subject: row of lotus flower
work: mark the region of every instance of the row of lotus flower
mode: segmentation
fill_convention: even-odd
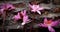
[[[22,21],[21,25],[24,25],[30,22],[30,18],[29,20],[27,13],[26,14],[26,10],[24,10],[22,11],[17,13],[17,15],[15,15],[11,18],[15,20],[14,21],[16,24],[17,20],[22,19],[23,19],[23,23]],[[57,21],[47,20],[46,16],[44,19],[44,22],[43,23],[39,23],[38,26],[43,27],[48,27],[48,30],[52,32],[56,32],[55,31],[52,27],[56,27],[54,26],[58,25],[59,21]],[[4,15],[5,13],[3,12],[7,12],[4,10],[8,10],[8,11],[12,9],[16,9],[15,8],[12,4],[4,4],[0,7],[0,9],[1,7],[0,12],[3,16],[4,19]],[[41,15],[41,10],[45,9],[44,8],[39,6],[40,5],[33,5],[29,4],[29,6],[32,10],[30,11],[35,13],[36,12]]]

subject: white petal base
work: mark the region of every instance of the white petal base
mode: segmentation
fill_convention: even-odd
[[[55,32],[55,30],[50,26],[48,26],[48,30],[51,32]]]
[[[25,25],[25,23],[20,24],[23,25]]]
[[[39,13],[41,16],[41,12],[39,11],[36,12]]]

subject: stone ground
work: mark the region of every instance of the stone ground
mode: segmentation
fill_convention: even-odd
[[[60,7],[60,5],[52,5],[51,3],[49,4],[42,4],[44,3],[40,4],[42,7],[45,7],[45,9],[49,9],[57,7]],[[17,29],[17,26],[21,26],[19,27],[22,28],[24,27],[19,24],[13,24],[12,26],[12,24],[9,26],[5,26],[6,29]],[[10,2],[14,4],[16,3],[23,2],[21,1],[17,1],[15,2]],[[48,17],[47,15],[43,15],[42,17],[43,17],[47,16]],[[59,16],[60,16],[60,14],[54,14]],[[25,5],[29,4],[27,2],[29,1],[26,1],[27,4]],[[36,26],[35,24],[34,27]],[[21,10],[23,10],[22,8]],[[28,6],[27,5],[27,7],[28,7]],[[27,8],[26,7],[26,9],[27,9]]]

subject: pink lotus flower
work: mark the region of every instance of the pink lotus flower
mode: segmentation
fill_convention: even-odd
[[[17,15],[13,16],[13,18],[11,19],[17,20],[21,19],[20,14],[19,12]]]
[[[16,8],[11,4],[9,3],[3,3],[2,6],[2,8],[9,9],[9,10],[14,9]]]
[[[56,26],[57,24],[58,26],[58,21],[54,21],[50,20],[48,21],[46,17],[44,20],[44,23],[38,24],[39,26],[44,27],[48,27],[48,30],[52,32],[56,32],[55,31],[52,27]]]
[[[24,25],[29,22],[28,15],[26,15],[26,10],[22,11],[21,12],[21,13],[23,17],[21,17],[20,13],[19,13],[12,18],[16,21],[20,19],[23,19],[23,21],[21,25]]]
[[[35,12],[36,12],[40,14],[41,14],[41,11],[39,11],[44,9],[45,8],[38,6],[40,5],[30,5],[29,3],[29,7],[33,9],[30,11]]]
[[[28,15],[26,15],[26,10],[25,10],[21,12],[23,16],[23,20],[22,25],[27,24],[25,23],[29,22]]]
[[[29,22],[28,16],[27,15],[23,17],[23,20],[22,25],[24,25]]]
[[[0,10],[1,13],[4,13],[4,10],[9,9],[7,8],[11,8],[8,10],[15,9],[15,7],[11,4],[5,4],[3,3]]]
[[[11,4],[5,4],[7,9],[9,8],[11,9],[9,10],[14,9],[16,8]]]
[[[21,13],[24,17],[26,14],[26,10],[22,11],[21,12]]]

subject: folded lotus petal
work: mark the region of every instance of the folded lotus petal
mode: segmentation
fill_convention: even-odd
[[[6,4],[6,6],[7,10],[10,6],[10,9],[15,9],[15,7],[11,4]]]
[[[42,7],[40,7],[36,10],[43,10],[45,8]]]
[[[45,24],[41,23],[42,24],[38,24],[38,26],[43,27],[49,27]]]
[[[31,10],[31,12],[36,12],[36,10]]]
[[[55,32],[55,30],[50,26],[48,26],[48,30],[51,32]]]
[[[58,25],[59,22],[57,21],[55,21],[51,23],[51,26],[55,26]]]
[[[26,24],[29,20],[27,15],[23,17],[23,20],[22,25]]]
[[[20,19],[19,16],[15,15],[13,18],[16,20]]]
[[[23,22],[25,22],[25,23],[29,20],[28,17],[29,16],[24,16],[23,18]]]
[[[38,9],[37,7],[37,11],[36,9],[37,13],[41,14],[41,10],[45,9],[43,7],[39,7]]]
[[[48,21],[47,18],[44,18],[44,24]]]
[[[32,6],[33,5],[29,4],[29,7],[32,8]]]
[[[24,16],[23,18],[23,22],[27,22],[28,18],[28,16]]]
[[[19,14],[19,12],[17,15],[13,16],[13,19],[17,20],[22,18],[20,16]]]
[[[24,17],[26,14],[26,10],[22,11],[21,12],[21,13]]]

